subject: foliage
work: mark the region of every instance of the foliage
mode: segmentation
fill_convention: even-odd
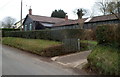
[[[118,13],[118,4],[115,2],[109,2],[107,6],[107,12],[108,12],[112,14],[114,13]]]
[[[87,68],[89,68],[91,70],[100,74],[107,75],[120,75],[120,70],[119,63],[120,65],[120,60],[119,56],[120,56],[119,50],[120,49],[109,46],[97,45],[88,57],[87,60],[88,58],[88,64]]]
[[[77,52],[79,51],[71,51],[64,49],[66,48],[62,46],[64,45],[60,42],[51,41],[38,39],[26,39],[22,38],[8,37],[4,37],[2,40],[3,44],[11,46],[22,50],[29,51],[29,52],[37,54],[41,56],[50,57],[63,55]],[[81,44],[81,48],[82,50],[86,50],[87,48],[87,44]]]
[[[61,41],[64,39],[71,38],[80,38],[82,40],[95,40],[96,39],[95,34],[92,30],[88,30],[78,29],[63,29],[61,30],[43,30],[29,31],[12,31],[8,32],[10,31],[5,31],[3,35],[3,37],[20,37],[24,38],[39,39],[44,39],[48,40]]]
[[[120,23],[117,27],[115,32],[116,36],[116,43],[120,48]]]
[[[79,20],[80,19],[86,14],[87,14],[88,10],[81,8],[77,9],[73,12],[76,14],[77,14]]]
[[[51,17],[64,18],[65,18],[65,17],[67,13],[66,14],[63,10],[59,9],[61,10],[54,10],[51,15]]]
[[[3,23],[2,24],[4,28],[11,28],[16,20],[14,18],[10,17],[6,17],[3,19]]]
[[[81,50],[92,50],[97,44],[97,42],[96,41],[86,40],[80,40],[80,44]]]
[[[21,29],[17,29],[9,28],[1,28],[0,30],[5,31],[19,31]]]
[[[111,14],[115,13],[114,14],[118,13],[118,6],[119,8],[117,1],[117,0],[113,2],[112,0],[108,1],[109,0],[101,0],[103,1],[96,2],[96,6],[98,6],[98,8],[102,14],[103,13],[105,15],[113,13]]]
[[[2,36],[6,35],[4,33],[7,31],[19,31],[21,29],[17,29],[9,28],[1,28],[0,30],[2,30]]]
[[[81,35],[81,40],[96,40],[96,31],[91,29],[86,29],[83,31],[83,35]]]
[[[96,35],[98,43],[96,47],[93,49],[91,54],[89,55],[87,59],[88,59],[88,63],[86,68],[88,68],[93,71],[96,72],[100,73],[98,74],[109,75],[120,75],[120,57],[119,59],[120,53],[120,25],[104,25],[97,27],[96,34]]]
[[[28,51],[42,56],[49,56],[47,55],[51,56],[53,55],[51,55],[53,53],[58,53],[57,52],[57,51],[52,52],[52,50],[50,51],[51,52],[47,51],[48,52],[48,53],[47,53],[44,51],[49,48],[50,50],[52,46],[53,47],[56,47],[62,44],[59,42],[44,40],[42,40],[38,39],[40,40],[36,39],[28,39],[20,38],[8,37],[4,37],[2,40],[3,44],[4,44],[14,47],[18,48],[22,50]],[[57,54],[53,54],[55,55]],[[50,53],[50,54],[47,54]]]
[[[87,43],[95,45],[97,45],[97,41],[85,40],[80,40],[81,43]]]
[[[57,41],[61,41],[66,38],[81,38],[81,37],[83,30],[79,29],[64,29],[60,30],[45,30],[31,31],[9,31],[11,32],[8,31],[4,32],[4,36],[2,37],[20,37],[25,38],[40,39],[53,40]]]
[[[119,26],[113,25],[101,25],[103,26],[98,26],[96,32],[96,37],[99,45],[100,44],[104,45],[102,44],[106,45],[110,45],[119,46],[120,44],[120,42],[118,42],[120,37],[119,38],[120,34],[120,30],[117,29],[120,29]]]

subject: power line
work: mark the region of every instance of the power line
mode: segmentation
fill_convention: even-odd
[[[10,4],[13,3],[14,0],[11,0],[9,1],[2,6],[0,7],[0,11],[1,10],[6,7]]]

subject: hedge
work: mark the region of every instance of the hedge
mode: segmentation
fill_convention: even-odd
[[[4,32],[3,37],[20,37],[25,38],[40,39],[53,40],[58,41],[62,41],[62,39],[69,38],[83,38],[81,37],[85,34],[82,34],[86,31],[85,30],[79,29],[64,29],[62,30],[45,30],[31,31],[8,31]]]
[[[120,25],[101,25],[103,26],[98,26],[96,30],[96,37],[99,45],[100,44],[109,45],[113,45],[120,46]]]
[[[0,30],[5,31],[17,31],[21,29],[17,29],[9,28],[1,28]]]
[[[120,53],[118,53],[120,50],[118,48],[110,47],[112,46],[97,45],[92,51],[88,57],[87,56],[88,63],[85,67],[86,70],[95,72],[96,74],[105,75],[112,75],[110,76],[115,75],[117,75],[115,76],[120,75],[120,57],[119,59]]]
[[[119,25],[116,29],[116,42],[119,47],[120,47],[120,23]]]
[[[0,30],[2,30],[2,37],[6,34],[3,34],[7,31],[20,31],[20,29],[16,29],[10,28],[1,28]]]

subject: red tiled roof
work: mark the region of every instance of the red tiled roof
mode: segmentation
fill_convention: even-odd
[[[86,22],[84,22],[88,19],[90,18],[79,19],[81,20],[77,21],[79,20],[71,20],[60,22],[57,23],[53,25],[53,27],[58,26],[64,26],[68,25],[69,26],[70,25],[77,24],[81,22],[88,23],[87,22],[89,23],[90,22],[97,22],[101,21],[114,20],[118,18],[116,16],[112,14],[113,15],[109,15],[97,16],[92,18],[88,21]],[[118,16],[118,15],[117,14],[117,16]]]
[[[58,26],[64,26],[68,25],[69,26],[70,25],[77,24],[81,22],[86,20],[86,18],[78,20],[69,20],[57,23],[53,25],[53,27]]]
[[[114,15],[112,14],[110,15],[106,15],[93,17],[89,22],[96,22],[101,21],[114,20],[118,18]],[[118,14],[117,15],[118,17]]]
[[[66,26],[67,24],[67,26],[80,23],[81,22],[87,23],[92,22],[97,22],[101,21],[114,20],[118,18],[116,16],[112,14],[113,15],[108,15],[98,16],[91,18],[89,21],[85,22],[88,18],[84,18],[79,20],[80,21],[76,20],[66,20],[63,18],[58,18],[50,17],[35,15],[28,15],[32,20],[37,21],[49,23],[53,23],[54,24],[53,27],[60,26]]]
[[[29,17],[35,21],[45,22],[50,23],[56,23],[61,22],[66,20],[62,18],[47,17],[45,16],[32,15],[28,15]]]

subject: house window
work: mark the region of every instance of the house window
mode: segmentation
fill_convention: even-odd
[[[32,28],[32,24],[31,23],[29,29],[31,32]]]
[[[27,31],[27,25],[25,25],[25,31]]]

